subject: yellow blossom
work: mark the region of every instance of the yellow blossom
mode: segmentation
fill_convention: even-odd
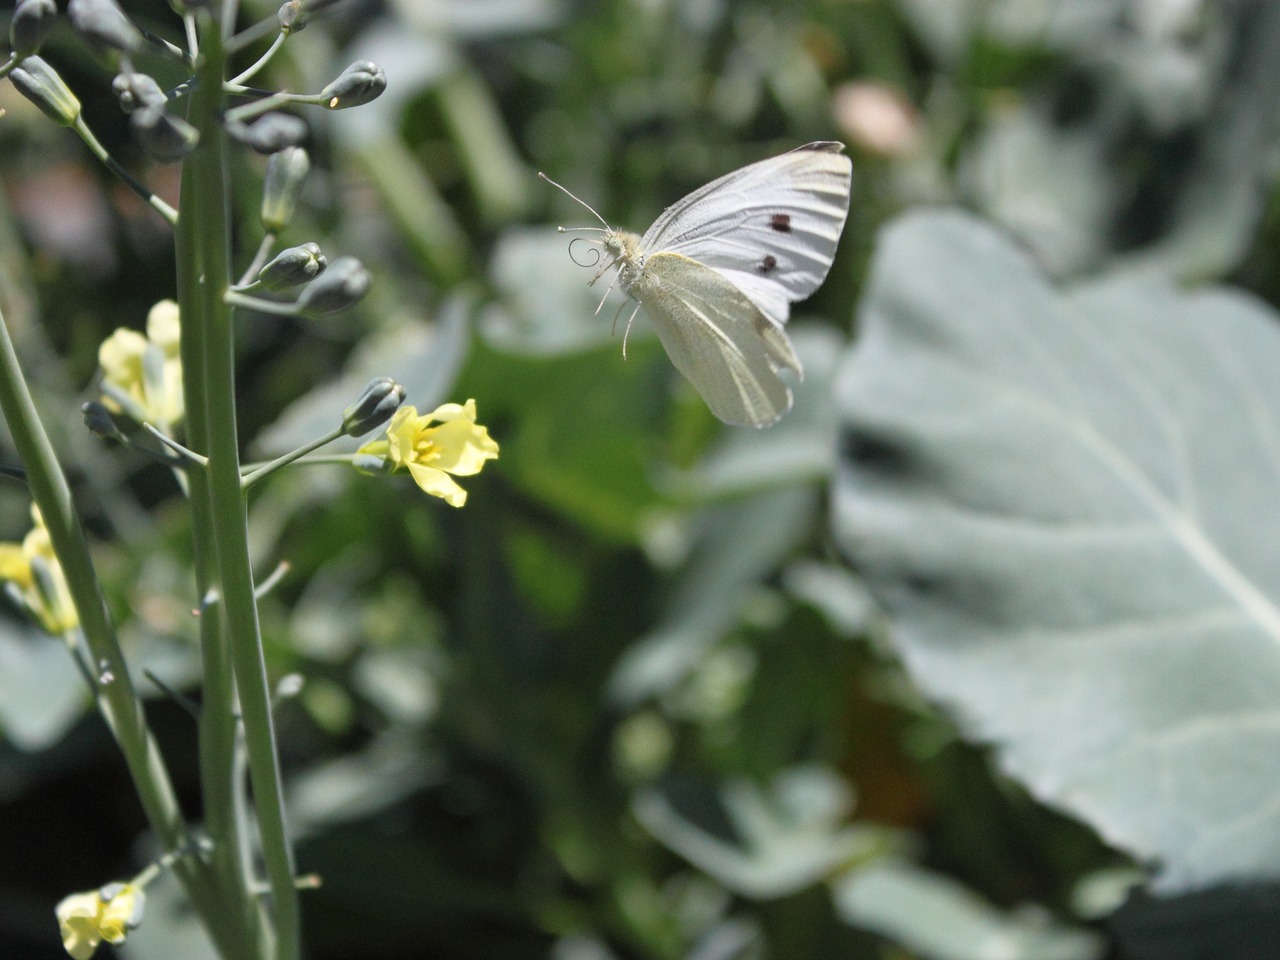
[[[63,899],[55,908],[64,948],[74,960],[88,960],[103,940],[117,946],[123,943],[129,930],[134,928],[140,923],[145,897],[140,885],[113,883],[98,890],[73,894]]]
[[[462,507],[468,494],[450,475],[462,476],[473,475],[481,470],[486,460],[498,458],[498,445],[489,435],[485,427],[476,423],[475,401],[470,399],[465,404],[447,403],[426,414],[419,414],[412,407],[402,407],[393,415],[383,438],[364,445],[359,451],[359,455],[381,457],[393,469],[407,469],[419,487],[426,493],[442,498],[452,506]]]
[[[99,364],[102,370],[105,405],[116,412],[124,412],[140,421],[150,422],[162,428],[178,423],[183,418],[184,408],[182,369],[179,353],[179,313],[177,304],[171,300],[163,300],[154,305],[148,313],[146,337],[134,330],[119,328],[100,345]]]
[[[0,543],[0,580],[12,585],[12,590],[49,633],[59,635],[75,628],[78,624],[78,617],[63,571],[53,550],[49,535],[38,508],[32,504],[33,527],[20,544],[10,542]]]

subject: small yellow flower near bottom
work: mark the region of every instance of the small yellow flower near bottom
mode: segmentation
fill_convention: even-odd
[[[0,582],[12,584],[14,593],[49,633],[58,636],[78,626],[78,615],[61,567],[52,547],[50,537],[38,508],[33,503],[31,511],[33,526],[21,544],[10,542],[0,543]]]
[[[128,932],[139,924],[145,902],[145,894],[141,888],[132,884],[113,883],[98,890],[72,894],[60,901],[55,909],[60,928],[64,948],[74,960],[88,960],[103,941],[116,945],[123,943]]]
[[[451,476],[467,476],[479,473],[486,460],[498,458],[498,444],[489,436],[486,428],[476,423],[476,405],[472,398],[464,404],[447,403],[426,414],[419,414],[412,407],[402,407],[393,415],[383,438],[366,444],[359,449],[358,456],[380,457],[393,469],[407,469],[419,487],[428,494],[442,498],[452,506],[461,507],[466,503],[467,493]]]

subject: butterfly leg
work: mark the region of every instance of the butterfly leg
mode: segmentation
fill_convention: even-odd
[[[626,359],[626,350],[627,338],[634,319],[640,308],[641,304],[638,302],[635,308],[630,315],[624,330],[622,350],[622,355],[625,362]]]

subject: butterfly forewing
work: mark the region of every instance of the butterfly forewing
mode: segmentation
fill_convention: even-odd
[[[678,253],[716,270],[781,325],[788,319],[790,303],[807,297],[820,286],[830,268],[848,211],[852,165],[837,142],[818,142],[744,167],[713,181],[669,207],[643,236],[640,247],[646,253]]]
[[[723,275],[679,254],[660,253],[647,258],[646,279],[640,299],[675,367],[692,383],[717,417],[731,424],[761,427],[774,423],[792,406],[792,394],[774,370],[783,366],[801,374],[800,363],[784,333]]]

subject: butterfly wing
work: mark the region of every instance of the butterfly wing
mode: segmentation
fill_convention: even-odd
[[[778,324],[786,323],[791,303],[808,297],[821,285],[831,266],[849,207],[852,165],[841,143],[823,140],[741,168],[702,187],[666,209],[644,235],[639,248],[646,253],[677,253],[712,268],[741,290]]]
[[[782,327],[769,318],[746,295],[720,273],[684,256],[661,252],[646,258],[644,282],[633,291],[644,307],[675,367],[691,382],[716,416],[729,424],[762,427],[776,422],[792,405],[792,394],[775,371],[783,367],[802,375],[800,362]]]

